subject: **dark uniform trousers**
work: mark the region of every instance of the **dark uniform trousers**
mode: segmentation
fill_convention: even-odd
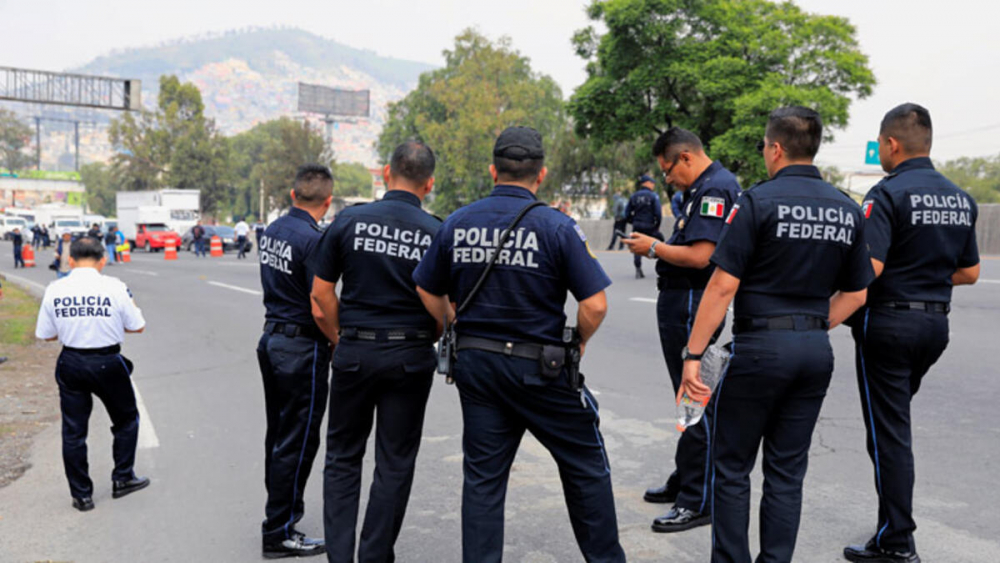
[[[709,418],[706,412],[700,424],[687,428],[679,437],[675,457],[675,469],[670,476],[671,486],[680,486],[675,506],[706,514],[710,510],[709,470],[710,466],[710,445],[708,440]],[[703,293],[702,289],[662,289],[659,294],[657,304],[657,316],[661,346],[672,384],[675,397],[680,387],[683,373],[682,349],[686,346],[699,304]],[[722,329],[723,321],[713,337],[713,342],[717,339]]]
[[[599,428],[598,405],[591,393],[586,391],[584,408],[579,391],[571,390],[565,371],[559,380],[548,383],[540,378],[538,361],[471,349],[460,351],[454,369],[454,378],[459,390],[463,413],[464,482],[462,512],[463,563],[496,563],[502,560],[504,544],[504,506],[509,473],[523,434],[527,429],[553,455],[558,467],[573,530],[585,561],[594,563],[625,562],[625,555],[620,545],[608,459]]]
[[[289,337],[282,333],[264,333],[259,342],[257,353],[263,381],[267,425],[265,439],[265,486],[268,496],[265,508],[266,519],[262,525],[262,533],[267,538],[285,539],[304,514],[303,494],[308,476],[320,443],[320,431],[328,390],[330,351],[329,344],[303,336]]]
[[[112,423],[114,468],[111,479],[125,482],[135,477],[133,470],[136,452],[139,424],[139,415],[130,376],[133,367],[130,361],[117,353],[98,354],[64,349],[58,358],[55,375],[59,389],[62,420],[63,461],[72,497],[79,498],[92,496],[93,484],[89,476],[86,439],[94,394],[103,402]]]
[[[357,560],[362,563],[395,561],[394,544],[400,532],[413,482],[416,458],[420,444],[426,406],[436,365],[436,357],[432,343],[415,341],[385,342],[341,339],[334,353],[324,481],[324,527],[329,562],[353,562],[363,459],[372,424],[376,423],[375,470],[361,535]]]
[[[739,333],[734,336],[733,355],[727,372],[716,389],[711,437],[713,444],[712,502],[713,536],[712,563],[745,563],[752,560],[749,550],[750,476],[763,438],[763,495],[760,506],[760,554],[755,560],[759,563],[792,562],[801,512],[802,484],[806,473],[811,437],[833,372],[833,355],[826,329],[810,330],[765,330]]]
[[[910,403],[920,386],[922,378],[943,353],[949,341],[949,327],[947,314],[914,310],[898,310],[874,307],[866,310],[863,322],[853,327],[859,389],[867,435],[867,449],[875,469],[875,483],[879,497],[878,528],[874,538],[877,545],[891,551],[914,552],[913,532],[917,528],[912,517],[912,500],[914,481],[914,462],[912,450]]]
[[[625,233],[627,228],[627,219],[615,219],[613,226],[613,231],[611,241],[607,249],[611,251],[614,247],[617,240],[619,249],[622,249],[622,244],[619,240],[620,235],[617,233]]]

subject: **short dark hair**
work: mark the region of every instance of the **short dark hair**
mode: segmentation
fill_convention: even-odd
[[[694,152],[704,151],[702,142],[697,135],[692,132],[679,127],[672,127],[658,136],[653,146],[653,158],[661,157],[666,160],[670,160],[677,154],[686,150]]]
[[[497,172],[498,182],[508,181],[517,182],[532,180],[538,176],[544,165],[544,159],[533,159],[517,160],[495,156],[493,162]]]
[[[402,143],[395,148],[390,161],[390,170],[392,175],[401,177],[421,185],[433,176],[436,164],[436,158],[430,147],[419,141],[411,140]]]
[[[932,144],[933,132],[931,118],[928,110],[922,106],[914,103],[904,103],[892,109],[885,114],[880,126],[880,136],[892,137],[898,140],[905,151],[910,153],[923,152],[929,152]]]
[[[769,117],[765,135],[769,141],[781,144],[787,154],[788,158],[792,160],[811,159],[817,154],[822,138],[822,121],[820,115],[814,110],[801,106],[790,106],[779,108],[773,111]]]
[[[104,256],[104,246],[97,238],[88,236],[83,236],[72,242],[70,246],[70,257],[77,261],[84,260],[91,260],[100,261]]]
[[[308,163],[298,167],[295,178],[293,188],[297,201],[307,204],[319,204],[332,194],[333,182],[333,175],[328,167],[320,164]]]

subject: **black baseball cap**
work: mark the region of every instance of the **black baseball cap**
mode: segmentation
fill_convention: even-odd
[[[651,176],[644,174],[638,177],[637,183],[641,185],[642,184],[649,182],[650,183],[654,183],[655,185],[655,182]]]
[[[498,137],[495,143],[493,153],[494,157],[499,157],[518,161],[544,159],[544,154],[542,143],[542,137],[538,131],[529,127],[516,126],[505,129]]]

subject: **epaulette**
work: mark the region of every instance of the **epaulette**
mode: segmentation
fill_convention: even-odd
[[[366,205],[373,202],[357,202],[347,206],[350,207],[354,207]]]
[[[764,179],[766,180],[761,180],[755,183],[749,187],[744,189],[743,191],[748,191],[770,181],[770,179]]]
[[[434,214],[430,214],[431,216],[432,217],[443,223],[444,221],[444,219]]]

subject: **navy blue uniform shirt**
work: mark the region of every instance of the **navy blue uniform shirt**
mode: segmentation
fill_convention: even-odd
[[[741,280],[734,304],[735,318],[768,317],[799,314],[827,318],[829,314],[829,298],[837,291],[853,292],[865,289],[875,277],[863,235],[864,227],[860,208],[854,201],[823,180],[818,168],[808,165],[792,165],[782,169],[772,179],[743,192],[727,219],[727,223],[711,260],[718,267]]]
[[[662,210],[660,200],[657,194],[653,191],[645,187],[640,187],[630,198],[626,208],[626,213],[627,221],[632,224],[634,229],[639,230],[654,230],[659,229],[662,219]]]
[[[310,296],[313,274],[307,258],[321,237],[321,231],[312,216],[302,209],[292,207],[289,212],[272,223],[266,230],[260,241],[260,271],[266,309],[265,318],[271,321],[290,323],[315,328],[315,323],[312,316]]]
[[[904,161],[868,193],[862,207],[866,219],[865,234],[871,257],[886,264],[882,274],[872,285],[868,294],[868,304],[889,301],[911,301],[950,302],[952,291],[951,275],[959,268],[970,267],[980,263],[975,231],[978,209],[974,199],[935,170],[930,158],[922,157]]]
[[[713,162],[683,194],[679,212],[675,220],[673,233],[667,243],[671,245],[688,246],[700,241],[718,243],[725,221],[741,191],[736,177],[718,162]],[[687,268],[675,265],[663,260],[658,260],[656,266],[657,274],[661,277],[677,279],[682,278],[689,280],[694,289],[704,288],[714,270],[714,266],[710,265],[702,269]]]
[[[344,277],[340,297],[339,320],[341,326],[372,329],[411,329],[434,330],[436,324],[421,303],[412,278],[413,270],[424,255],[442,224],[439,220],[421,209],[421,201],[416,195],[402,190],[390,190],[377,202],[350,207],[340,213],[324,235],[313,256],[317,277],[334,284]]]
[[[554,209],[546,207],[531,210],[524,218],[503,249],[493,270],[467,310],[458,318],[456,333],[505,341],[560,344],[566,320],[564,308],[568,291],[580,302],[607,288],[612,283],[590,250],[582,230],[571,218]],[[502,235],[517,213],[536,199],[530,191],[522,187],[498,185],[488,197],[461,208],[447,219],[413,276],[418,286],[435,295],[448,295],[453,302],[462,303],[480,276]]]

